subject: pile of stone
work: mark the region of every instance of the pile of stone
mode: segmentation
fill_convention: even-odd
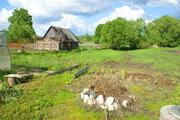
[[[85,104],[98,106],[99,107],[103,109],[107,109],[109,111],[113,111],[119,109],[121,107],[122,107],[126,108],[131,107],[132,103],[133,101],[134,103],[135,97],[134,95],[130,95],[129,94],[128,99],[122,101],[122,103],[119,103],[119,101],[113,97],[109,96],[111,97],[106,97],[102,95],[98,95],[95,90],[94,90],[87,88],[82,91],[84,92],[81,92],[81,98]]]

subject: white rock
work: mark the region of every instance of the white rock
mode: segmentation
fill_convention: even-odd
[[[84,93],[82,92],[79,94],[81,95],[81,99],[84,99]]]
[[[90,99],[95,99],[93,95],[90,94]]]
[[[99,95],[96,99],[97,104],[99,105],[103,105],[105,101],[103,95]]]
[[[88,105],[95,105],[96,103],[96,101],[94,100],[89,99],[88,101]]]
[[[114,98],[112,97],[108,97],[105,102],[105,105],[108,106],[112,105],[114,101]]]
[[[129,96],[130,100],[134,101],[136,99],[135,95],[129,95],[128,98]]]
[[[108,111],[114,111],[115,109],[113,105],[109,105],[108,107]]]
[[[97,97],[97,93],[93,90],[90,90],[89,93],[91,95],[95,98]]]
[[[89,105],[93,105],[97,103],[96,102],[93,95],[90,95],[88,102]]]
[[[113,103],[114,108],[116,111],[119,107],[120,106],[116,103]]]
[[[83,98],[84,103],[88,103],[89,99],[89,96],[88,95],[84,95]]]
[[[87,88],[83,90],[83,93],[86,94],[90,92],[90,90],[91,89]]]
[[[104,105],[101,105],[102,110],[103,109],[107,109],[108,107]]]
[[[122,106],[126,108],[128,107],[128,103],[129,101],[128,100],[124,100],[122,103]]]

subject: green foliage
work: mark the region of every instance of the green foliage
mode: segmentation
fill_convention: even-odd
[[[8,83],[4,82],[0,84],[0,105],[2,103],[6,103],[12,101],[16,101],[18,97],[22,95],[22,90],[15,88],[11,88],[6,84]]]
[[[99,41],[102,43],[106,43],[110,48],[115,49],[124,49],[122,50],[131,49],[136,49],[140,47],[140,41],[142,38],[142,37],[144,30],[145,23],[144,22],[142,19],[138,19],[137,21],[128,21],[122,18],[118,18],[118,19],[111,21],[113,22],[108,22],[104,25],[102,25],[98,26],[96,32],[96,37],[101,40]]]
[[[99,43],[99,41],[101,37],[101,31],[104,25],[103,24],[99,24],[96,29],[95,34],[94,42],[97,43]]]
[[[94,37],[88,34],[85,35],[77,37],[79,38],[77,39],[79,39],[81,43],[88,42],[93,42]]]
[[[121,18],[117,18],[116,20],[110,21],[102,25],[97,26],[95,34],[95,42],[104,44],[109,48],[120,50],[126,50],[142,48],[146,48],[150,47],[154,45],[158,45],[162,47],[174,47],[180,45],[180,20],[171,17],[165,16],[155,20],[147,25],[145,23],[143,19],[138,19],[135,21],[128,20]]]
[[[15,9],[12,16],[7,20],[10,22],[8,38],[11,42],[29,42],[33,41],[36,37],[35,31],[34,30],[32,26],[33,26],[32,18],[31,14],[30,16],[28,12],[26,9],[20,8],[22,9]]]
[[[178,45],[180,45],[180,20],[177,19],[172,17],[166,16],[164,16],[160,18],[155,20],[148,25],[146,29],[146,37],[147,41],[150,41],[150,44],[156,44],[162,47],[174,47]]]

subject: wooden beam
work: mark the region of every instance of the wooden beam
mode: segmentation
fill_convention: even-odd
[[[80,70],[75,74],[75,78],[77,78],[87,72],[89,68],[89,66],[87,66],[85,67]]]
[[[71,71],[72,69],[77,68],[81,65],[78,64],[74,64],[76,65],[73,65],[70,67],[60,70],[53,72],[48,74],[47,76],[49,76],[57,74],[61,74],[67,71]]]

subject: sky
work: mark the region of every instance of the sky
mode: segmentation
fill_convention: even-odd
[[[164,15],[168,15],[173,17],[180,18],[180,0],[0,0],[0,29],[7,29],[9,25],[8,20],[9,17],[12,16],[13,10],[19,8],[23,8],[28,10],[30,15],[32,15],[33,21],[33,26],[38,36],[43,36],[49,27],[52,26],[67,28],[71,29],[76,35],[90,34],[94,34],[95,29],[98,24],[102,24],[120,17],[124,18],[128,20],[135,20],[139,18],[143,18],[147,24],[148,23]]]

